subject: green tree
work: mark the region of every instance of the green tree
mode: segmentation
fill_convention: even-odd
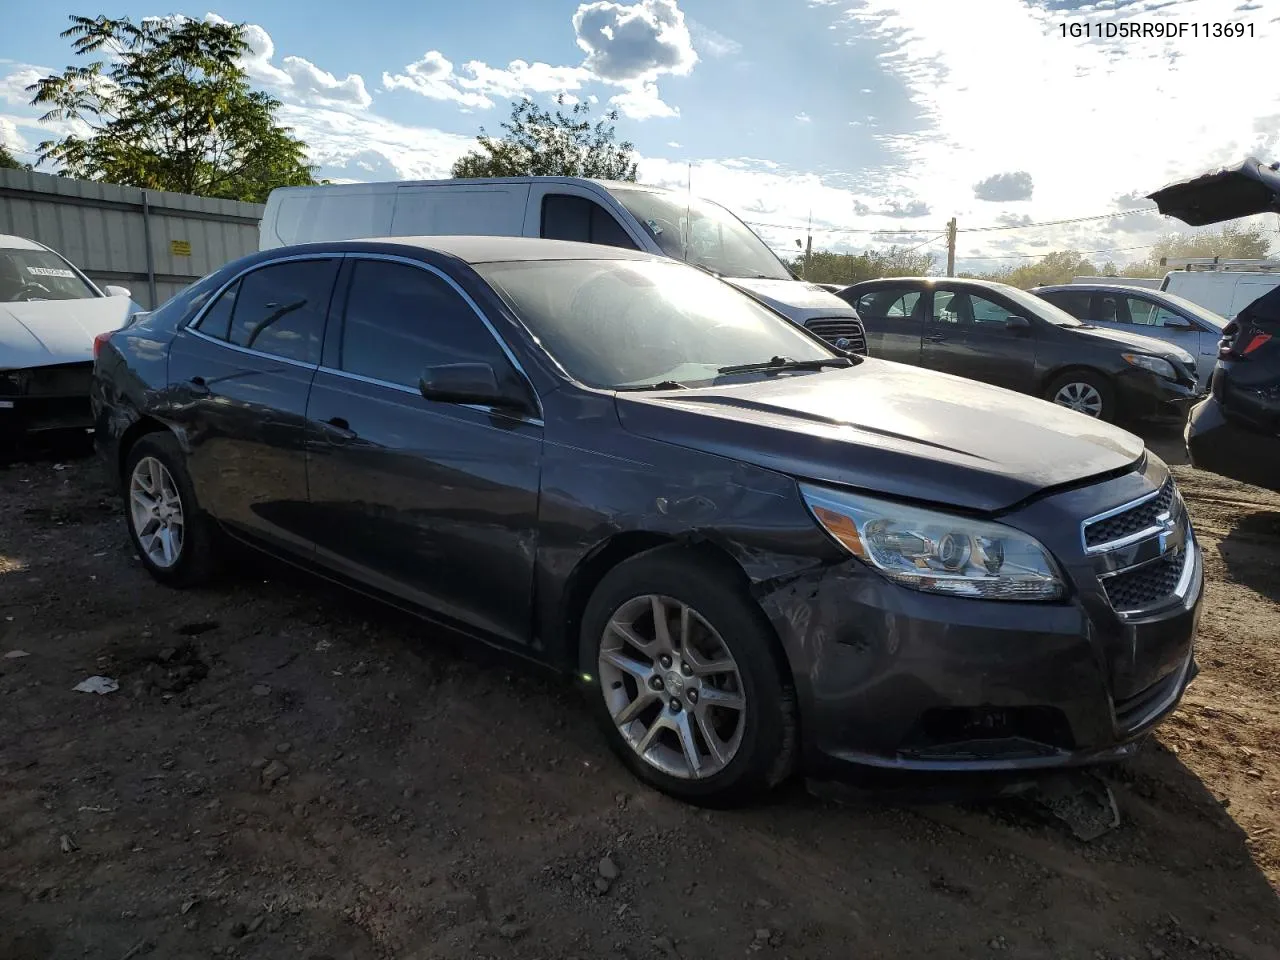
[[[1271,245],[1271,235],[1264,225],[1256,223],[1245,224],[1229,223],[1217,230],[1179,234],[1173,233],[1162,236],[1154,245],[1148,257],[1123,269],[1121,275],[1131,277],[1161,277],[1170,269],[1160,261],[1165,258],[1220,257],[1227,259],[1258,259],[1268,257]]]
[[[487,135],[482,127],[477,139],[479,148],[464,155],[453,166],[452,175],[457,178],[537,176],[574,176],[613,180],[636,181],[637,166],[632,142],[617,142],[614,126],[618,115],[613,110],[592,125],[590,118],[590,107],[584,102],[575,103],[567,114],[561,96],[554,114],[539,107],[528,98],[513,102],[510,119],[502,124],[503,135],[495,138]]]
[[[933,254],[918,252],[894,245],[884,250],[871,250],[858,254],[818,251],[812,253],[807,274],[805,270],[805,257],[801,254],[787,264],[795,274],[815,283],[849,284],[882,277],[927,275],[935,267],[936,259]]]
[[[71,26],[61,34],[79,56],[106,55],[42,79],[27,88],[33,104],[48,108],[43,121],[81,124],[88,130],[39,144],[39,162],[52,161],[65,175],[151,189],[261,202],[274,187],[311,184],[313,168],[306,163],[306,145],[275,121],[280,102],[265,92],[252,90],[238,59],[249,51],[242,25],[197,21],[184,18],[145,18],[136,23],[127,18],[71,16]]]
[[[11,153],[3,142],[0,142],[0,169],[9,169],[28,170],[32,169],[31,165],[21,162]]]
[[[1007,266],[985,273],[965,273],[960,276],[996,281],[1027,289],[1036,286],[1069,283],[1074,276],[1097,275],[1098,269],[1093,263],[1076,251],[1051,251],[1035,262]]]

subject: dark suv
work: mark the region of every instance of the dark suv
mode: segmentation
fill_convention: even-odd
[[[851,286],[837,294],[855,308],[865,328],[869,355],[950,373],[1040,397],[1101,420],[1114,420],[1118,416],[1182,415],[1202,390],[1195,375],[1195,359],[1184,350],[1151,338],[1089,326],[1042,299],[1012,286],[985,281],[943,278],[896,278],[865,281]]]

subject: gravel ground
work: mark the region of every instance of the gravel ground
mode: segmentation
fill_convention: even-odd
[[[1122,823],[1089,843],[1030,801],[908,805],[875,795],[840,803],[813,798],[798,784],[754,809],[705,814],[640,788],[610,756],[574,693],[555,681],[381,607],[265,563],[249,563],[219,588],[179,593],[154,584],[132,557],[120,515],[91,460],[43,460],[0,471],[0,960],[59,958],[287,958],[722,958],[1025,957],[1093,960],[1280,956],[1280,640],[1280,498],[1178,466],[1207,557],[1208,592],[1199,648],[1203,671],[1179,710],[1139,758],[1098,775],[1112,790]],[[120,689],[102,696],[72,689],[91,674],[115,678]]]

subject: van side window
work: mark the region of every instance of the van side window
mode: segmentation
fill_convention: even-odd
[[[555,194],[544,196],[541,217],[541,237],[549,239],[582,242],[636,249],[636,245],[611,213],[601,206],[588,198]]]

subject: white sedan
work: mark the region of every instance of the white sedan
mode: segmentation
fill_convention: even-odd
[[[87,428],[92,424],[88,394],[95,336],[118,329],[134,314],[143,311],[126,288],[109,286],[101,290],[68,260],[43,244],[16,236],[0,235],[0,438],[48,430]]]

